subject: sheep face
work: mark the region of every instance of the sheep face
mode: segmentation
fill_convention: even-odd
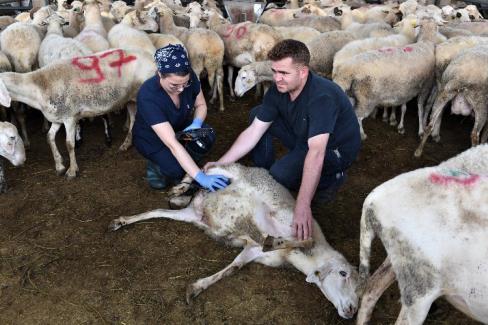
[[[358,309],[358,297],[356,292],[358,287],[358,272],[342,258],[339,257],[330,259],[322,266],[307,276],[306,281],[317,285],[328,300],[332,302],[341,317],[348,319],[352,318]]]
[[[246,92],[256,85],[257,81],[257,77],[255,71],[251,69],[246,69],[246,67],[244,67],[239,71],[235,84],[235,88],[234,90],[236,95],[239,97],[243,96]]]
[[[9,160],[14,166],[22,165],[25,161],[25,151],[23,142],[17,131],[16,127],[12,124],[7,122],[0,122],[0,156],[2,156]]]

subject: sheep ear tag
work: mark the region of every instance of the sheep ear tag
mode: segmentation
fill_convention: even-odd
[[[6,107],[10,107],[11,102],[11,98],[9,93],[2,79],[0,79],[0,104]]]

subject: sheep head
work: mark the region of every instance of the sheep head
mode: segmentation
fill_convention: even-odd
[[[16,127],[12,124],[8,122],[0,122],[0,156],[2,156],[9,160],[14,166],[22,165],[25,161],[25,150],[23,142],[17,131]]]

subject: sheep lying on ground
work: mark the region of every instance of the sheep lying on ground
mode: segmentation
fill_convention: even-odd
[[[78,171],[74,148],[76,122],[81,118],[102,115],[129,102],[129,112],[135,112],[135,96],[141,84],[150,77],[154,75],[156,69],[152,56],[142,51],[128,51],[117,49],[111,50],[84,57],[77,57],[70,60],[63,60],[30,73],[21,74],[8,72],[0,74],[0,104],[9,107],[11,99],[25,103],[41,111],[46,119],[52,123],[51,127],[48,133],[48,142],[51,148],[55,162],[56,171],[59,175],[65,171],[61,156],[55,142],[55,135],[63,123],[66,130],[66,143],[70,158],[70,165],[66,173],[68,179],[75,177]],[[128,134],[120,149],[125,150],[132,144],[132,125],[136,114],[132,114]]]
[[[0,122],[0,193],[6,192],[7,186],[3,162],[3,157],[10,161],[14,166],[18,166],[24,163],[26,158],[25,153],[23,142],[17,131],[16,127],[12,124],[7,122]]]
[[[368,280],[357,318],[357,324],[367,324],[377,300],[388,287],[397,279],[401,294],[402,307],[396,324],[423,324],[433,301],[442,296],[455,307],[469,316],[483,323],[488,323],[488,252],[487,248],[488,228],[488,201],[486,197],[488,190],[488,144],[483,144],[468,150],[434,167],[423,168],[397,176],[374,189],[367,197],[363,205],[361,220],[360,251],[360,276],[363,281],[369,274],[369,260],[372,242],[375,236],[379,237],[387,252],[387,259]]]
[[[216,274],[199,280],[188,286],[187,301],[196,296],[213,284],[237,269],[253,261],[275,267],[288,263],[292,265],[307,276],[306,281],[317,285],[323,293],[334,305],[343,318],[352,318],[357,308],[356,284],[357,273],[341,254],[333,249],[327,242],[317,222],[313,221],[313,241],[297,241],[293,236],[291,227],[295,202],[288,190],[274,180],[265,169],[246,167],[236,164],[209,169],[209,174],[220,174],[229,178],[231,183],[227,188],[214,192],[200,190],[193,199],[188,207],[178,211],[160,209],[129,217],[121,217],[112,221],[109,230],[116,230],[123,226],[139,221],[155,218],[167,218],[191,223],[203,230],[213,238],[225,240],[235,246],[245,247],[232,263]],[[184,192],[189,186],[185,179],[173,192],[178,194]],[[307,249],[298,249],[305,246]]]
[[[453,60],[451,62],[443,73],[438,93],[434,103],[429,124],[418,148],[415,153],[416,158],[421,155],[428,137],[432,133],[434,140],[439,141],[440,137],[439,135],[442,113],[444,108],[447,103],[452,100],[451,111],[454,113],[468,116],[474,113],[475,120],[471,134],[471,144],[474,146],[480,143],[480,133],[487,121],[488,109],[486,103],[488,96],[488,70],[479,67],[488,67],[488,45],[479,45],[463,52]],[[486,131],[482,137],[482,142],[486,141]]]

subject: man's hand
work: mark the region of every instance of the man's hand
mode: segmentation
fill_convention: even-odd
[[[228,186],[230,182],[228,178],[222,175],[207,175],[201,171],[195,176],[195,180],[203,187],[208,190],[212,192],[214,192],[218,190],[223,189]]]
[[[224,164],[217,162],[208,162],[204,165],[203,170],[206,173],[210,168],[220,166]]]
[[[310,205],[302,204],[297,202],[294,213],[292,228],[293,226],[294,235],[298,240],[302,240],[309,239],[312,235],[312,213]]]

